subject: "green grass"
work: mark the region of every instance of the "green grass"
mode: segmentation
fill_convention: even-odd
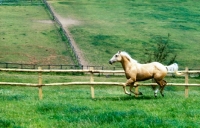
[[[179,87],[167,86],[164,91],[166,97],[162,97],[159,93],[158,98],[154,98],[153,91],[148,87],[141,86],[139,89],[143,94],[143,96],[137,97],[125,95],[122,88],[117,86],[95,86],[95,99],[91,99],[90,86],[65,86],[43,87],[43,99],[39,101],[38,94],[38,88],[28,87],[0,86],[0,127],[39,127],[43,128],[52,127],[67,127],[71,128],[80,127],[99,127],[97,128],[111,127],[143,127],[195,127],[194,128],[199,126],[200,113],[198,104],[200,93],[199,94],[200,89],[197,87],[189,87],[189,98],[184,98],[184,87]],[[43,75],[43,83],[82,81],[90,81],[90,75],[77,75],[48,73]],[[39,77],[34,73],[19,73],[5,72],[0,74],[1,81],[20,82],[27,83],[37,83]],[[125,82],[125,76],[115,76],[111,75],[107,78],[104,74],[99,77],[98,75],[94,77],[94,81],[102,81]],[[184,83],[184,78],[182,77],[168,77],[165,79],[169,82],[175,82]],[[189,83],[200,83],[199,79],[190,78]]]
[[[169,46],[174,53],[178,55],[177,60],[180,68],[183,68],[187,66],[190,68],[199,68],[199,63],[194,63],[199,61],[198,51],[199,49],[199,45],[198,41],[200,37],[198,33],[199,29],[199,2],[191,1],[181,1],[177,0],[160,2],[156,1],[145,1],[145,2],[137,0],[133,1],[124,0],[110,1],[90,1],[86,0],[78,1],[72,1],[60,0],[58,1],[52,0],[50,1],[57,13],[66,18],[70,18],[81,21],[79,25],[71,26],[69,28],[75,40],[81,49],[89,65],[102,66],[110,67],[108,61],[114,53],[115,53],[119,50],[127,51],[132,57],[142,63],[145,61],[144,54],[145,49],[147,48],[151,49],[153,46],[151,41],[153,38],[158,36],[166,38],[169,32],[170,36]],[[53,64],[74,64],[74,59],[71,58],[70,50],[65,45],[66,40],[62,38],[57,27],[53,24],[42,23],[37,21],[49,20],[51,19],[44,6],[43,5],[39,6],[34,5],[30,6],[21,5],[17,6],[8,6],[0,5],[1,24],[1,28],[0,32],[1,36],[0,61],[3,62]],[[168,62],[163,63],[167,64]]]
[[[200,21],[199,16],[199,2],[195,1],[166,0],[161,2],[157,1],[123,0],[111,1],[112,0],[96,1],[83,0],[81,1],[74,0],[72,1],[61,0],[57,1],[50,1],[58,14],[64,17],[69,17],[76,20],[80,20],[81,24],[77,26],[71,26],[70,30],[77,43],[83,52],[90,65],[102,65],[107,66],[107,62],[111,57],[114,54],[119,50],[125,50],[134,58],[140,62],[144,61],[144,49],[152,46],[150,40],[156,36],[167,37],[168,33],[170,34],[170,47],[174,52],[174,54],[178,54],[177,61],[182,69],[187,66],[191,68],[200,68],[196,62],[200,61],[198,53],[199,49],[199,43],[200,37],[198,33],[200,29],[199,25]]]
[[[6,62],[32,64],[74,64],[73,60],[69,51],[71,51],[67,47],[65,43],[62,39],[59,31],[55,24],[56,23],[51,23],[51,19],[44,6],[0,6],[0,13],[1,17],[0,22],[1,22],[0,27],[1,27],[0,34],[1,34],[0,41],[0,62]]]
[[[137,98],[128,96],[122,93],[122,88],[116,87],[100,87],[102,88],[95,87],[96,99],[92,100],[90,97],[89,87],[79,87],[44,87],[43,89],[44,99],[39,102],[36,88],[27,88],[17,87],[11,88],[5,87],[1,87],[1,98],[0,113],[1,117],[0,126],[3,127],[40,127],[44,128],[49,127],[103,127],[132,127],[130,126],[140,127],[199,127],[199,115],[200,113],[198,103],[197,105],[199,94],[197,91],[191,91],[190,97],[186,99],[184,96],[183,91],[165,91],[165,97],[154,98],[151,89],[141,88],[145,96]]]
[[[110,86],[95,86],[95,99],[91,99],[90,86],[43,87],[43,100],[39,100],[38,95],[38,88],[26,87],[0,86],[0,127],[19,127],[17,128],[36,127],[46,128],[53,127],[66,127],[71,128],[84,127],[91,128],[95,127],[99,128],[112,127],[118,128],[139,127],[161,127],[165,128],[174,127],[190,127],[195,128],[199,127],[200,121],[199,101],[200,91],[199,87],[189,87],[189,98],[184,98],[184,87],[179,87],[167,86],[164,91],[166,97],[161,97],[160,93],[157,98],[154,98],[153,92],[150,88],[141,86],[139,89],[144,95],[140,97],[128,96],[124,94],[122,87]],[[178,61],[181,67],[187,66],[197,68],[199,59],[198,55],[199,46],[198,42],[199,21],[198,17],[199,3],[194,1],[161,1],[151,1],[141,2],[136,0],[134,1],[88,1],[84,0],[80,1],[54,1],[53,5],[58,13],[64,16],[79,20],[83,23],[79,26],[74,26],[70,28],[71,32],[82,49],[89,62],[94,65],[106,65],[111,56],[118,50],[124,50],[130,53],[135,59],[142,60],[142,51],[144,46],[147,46],[152,37],[160,35],[166,37],[169,32],[172,45],[178,54]],[[11,62],[33,63],[34,58],[37,63],[43,63],[44,58],[54,54],[62,56],[67,57],[67,53],[58,30],[53,24],[44,24],[36,21],[50,19],[43,6],[0,6],[1,23],[0,38],[0,61]],[[89,81],[91,76],[76,74],[73,75],[60,73],[43,74],[43,83],[82,81]],[[39,77],[34,73],[21,73],[1,72],[0,75],[1,82],[12,82],[37,83]],[[109,77],[103,76],[96,76],[93,81],[102,81],[125,82],[125,76],[114,76],[110,75]],[[166,81],[171,82],[184,83],[184,78],[180,77],[172,78],[167,76]],[[64,63],[70,63],[70,57],[63,61],[59,60],[57,55],[56,60],[44,62],[61,64]],[[189,78],[189,83],[200,83],[200,78]]]

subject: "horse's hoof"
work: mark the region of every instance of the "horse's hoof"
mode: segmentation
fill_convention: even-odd
[[[139,95],[143,95],[142,92],[139,92]]]
[[[154,97],[157,98],[157,93],[154,93]]]
[[[126,94],[130,96],[131,96],[131,93],[124,93]]]
[[[162,97],[164,97],[164,94],[162,94]]]

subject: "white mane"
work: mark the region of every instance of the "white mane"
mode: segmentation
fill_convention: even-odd
[[[127,57],[130,61],[134,63],[138,63],[136,59],[135,61],[127,52],[123,51],[120,53],[120,54]]]

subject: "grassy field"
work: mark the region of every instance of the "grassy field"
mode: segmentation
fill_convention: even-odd
[[[189,87],[189,98],[184,98],[184,87],[177,87],[167,86],[164,91],[165,97],[161,97],[160,93],[156,99],[151,88],[141,86],[139,90],[145,95],[138,97],[124,95],[122,87],[95,86],[95,99],[91,99],[90,86],[43,87],[43,100],[39,100],[38,95],[38,88],[5,86],[0,86],[0,127],[3,128],[39,128],[60,127],[75,128],[79,127],[82,128],[120,128],[137,127],[144,128],[149,127],[154,128],[158,127],[167,128],[187,127],[198,128],[200,124],[200,114],[199,105],[200,87]],[[200,68],[198,62],[200,58],[198,53],[199,49],[199,45],[198,41],[200,37],[198,33],[199,29],[199,2],[174,0],[172,1],[150,1],[142,2],[138,0],[132,1],[121,0],[113,1],[89,1],[85,0],[79,1],[75,0],[71,1],[51,0],[52,4],[60,15],[81,21],[80,26],[71,26],[70,29],[75,39],[83,51],[86,58],[91,65],[103,65],[107,66],[108,61],[113,54],[119,50],[124,50],[128,52],[137,60],[142,61],[144,48],[154,45],[149,41],[158,36],[165,37],[170,33],[170,46],[178,56],[177,61],[182,68],[189,65],[189,68]],[[36,63],[47,64],[69,64],[73,63],[67,50],[57,27],[50,21],[50,17],[43,6],[37,6],[0,6],[0,62]],[[53,73],[51,74],[43,74],[43,83],[89,81],[91,76],[76,74]],[[0,72],[0,82],[10,82],[37,83],[39,77],[34,73],[24,73]],[[94,81],[117,82],[125,82],[125,76],[111,76],[95,76]],[[167,77],[166,80],[171,83],[184,83],[184,78],[180,77]],[[189,83],[200,83],[200,78],[189,78]]]
[[[156,37],[162,37],[164,40],[170,33],[170,40],[169,47],[171,51],[169,58],[175,54],[178,54],[176,61],[179,65],[180,68],[188,67],[198,69],[200,68],[197,62],[200,61],[198,52],[200,47],[198,40],[200,39],[199,32],[199,2],[193,1],[181,1],[177,0],[173,1],[162,1],[162,3],[157,1],[149,1],[143,2],[138,0],[130,1],[119,0],[114,2],[112,1],[92,1],[84,0],[80,1],[50,0],[49,1],[55,9],[57,13],[66,18],[80,21],[80,25],[70,26],[70,30],[77,43],[83,52],[86,60],[91,65],[111,67],[107,63],[111,56],[119,50],[127,51],[132,57],[142,63],[146,60],[146,56],[144,55],[145,49],[155,50],[155,42],[151,41]],[[0,28],[1,26],[0,35],[1,33],[0,62],[6,62],[40,64],[74,64],[74,63],[68,48],[66,48],[58,29],[54,24],[50,22],[51,18],[45,9],[43,5],[37,5],[27,6],[23,5],[17,6],[9,6],[1,5],[0,8],[1,21]],[[167,64],[168,62],[163,63]]]
[[[45,9],[44,6],[0,6],[0,13],[1,17],[0,22],[1,22],[0,27],[0,62],[24,63],[27,64],[74,64],[69,51],[70,51],[63,40],[58,29]]]
[[[200,37],[199,33],[200,29],[200,17],[199,19],[200,12],[199,7],[200,3],[196,1],[167,0],[160,2],[158,0],[152,1],[144,1],[136,0],[132,1],[128,0],[121,0],[113,1],[109,0],[97,1],[81,0],[83,1],[75,0],[58,0],[47,0],[51,2],[57,13],[64,17],[80,21],[80,25],[71,27],[70,30],[77,43],[83,52],[86,58],[91,65],[103,65],[107,66],[107,62],[111,57],[114,54],[119,50],[127,51],[134,58],[140,62],[144,62],[144,56],[145,49],[154,49],[154,44],[150,41],[156,37],[167,38],[169,32],[170,36],[170,40],[169,47],[173,53],[169,55],[176,54],[178,55],[176,60],[181,68],[187,66],[191,68],[200,68],[199,64],[197,63],[200,59],[198,52],[200,47],[199,43]]]
[[[43,128],[52,127],[66,127],[73,128],[77,127],[88,128],[96,127],[100,128],[111,127],[119,128],[138,127],[161,127],[165,128],[172,127],[191,127],[195,128],[199,127],[200,112],[198,103],[200,94],[200,89],[196,87],[189,88],[189,98],[184,98],[184,87],[177,87],[167,86],[164,92],[166,97],[162,97],[159,93],[158,98],[154,98],[153,91],[148,87],[141,86],[140,90],[144,95],[137,98],[133,96],[128,96],[124,94],[122,87],[112,86],[111,87],[105,86],[95,86],[95,99],[91,99],[90,90],[90,86],[78,86],[60,87],[62,86],[54,87],[43,87],[43,100],[39,100],[38,95],[38,88],[24,87],[20,87],[0,86],[0,127],[16,127],[20,128],[29,127],[39,127]],[[89,81],[90,75],[43,74],[43,83],[58,82],[85,81]],[[31,73],[21,73],[19,74],[6,72],[0,74],[1,81],[37,83],[37,74]],[[96,76],[94,80],[97,81],[107,81],[124,82],[125,78],[122,76],[111,76],[110,77],[100,76]],[[168,77],[166,81],[175,82],[184,82],[183,77],[178,77],[174,78]],[[190,83],[200,82],[199,79],[194,79],[190,78]]]

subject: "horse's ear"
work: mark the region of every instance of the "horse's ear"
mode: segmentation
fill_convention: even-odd
[[[119,55],[121,52],[122,51],[118,51]]]

